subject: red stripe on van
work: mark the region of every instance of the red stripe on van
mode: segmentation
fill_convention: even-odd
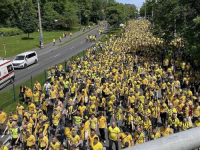
[[[14,70],[12,71],[6,75],[1,78],[0,77],[0,81],[6,78],[11,74],[14,73]]]
[[[7,62],[0,65],[1,66],[2,66],[6,64],[12,62],[10,61]]]

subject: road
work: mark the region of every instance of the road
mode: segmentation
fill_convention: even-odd
[[[25,69],[16,69],[15,72],[15,80],[14,84],[17,85],[18,85],[31,78],[31,76],[33,77],[40,74],[44,72],[44,69],[48,69],[47,68],[56,64],[58,64],[64,61],[90,47],[94,44],[93,43],[87,42],[86,43],[85,36],[90,34],[94,35],[98,33],[97,32],[96,29],[102,28],[101,26],[99,27],[83,35],[60,47],[58,46],[55,47],[55,49],[52,45],[50,49],[49,47],[47,48],[42,49],[39,51],[37,51],[39,61],[38,62],[38,63],[28,67]],[[11,84],[0,90],[0,94],[1,93],[13,87],[12,86]],[[99,40],[103,35],[104,34],[100,35],[97,35],[97,40]],[[104,28],[108,29],[105,27],[104,27]],[[106,29],[105,32],[107,31]]]

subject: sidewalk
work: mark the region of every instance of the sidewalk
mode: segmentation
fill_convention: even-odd
[[[52,38],[52,42],[45,45],[44,44],[44,48],[40,49],[42,48],[38,48],[40,47],[30,50],[31,51],[36,51],[37,53],[40,52],[38,53],[42,52],[46,52],[44,51],[46,50],[50,51],[55,49],[59,47],[59,45],[64,43],[70,40],[72,40],[81,35],[82,34],[88,34],[85,32],[91,31],[89,30],[94,30],[97,26],[98,28],[98,25],[94,25],[96,26],[93,26],[89,29],[85,29],[84,33],[83,30],[81,30],[72,34],[72,38],[70,38],[69,32],[68,35],[67,34],[66,39],[65,37],[61,39],[61,42],[58,40],[55,41],[55,46],[53,46],[53,40]],[[13,60],[15,56],[11,56],[11,57],[4,58],[4,59],[9,60]],[[0,60],[2,59],[0,56]]]

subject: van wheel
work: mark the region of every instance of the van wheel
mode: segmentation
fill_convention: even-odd
[[[27,64],[24,64],[24,69],[27,68]]]
[[[10,80],[11,85],[14,81],[14,79],[12,77]]]
[[[38,61],[36,59],[34,63],[37,64]]]

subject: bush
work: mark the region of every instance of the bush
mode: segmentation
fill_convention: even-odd
[[[94,23],[93,22],[89,22],[89,25],[92,26],[93,26]]]
[[[2,34],[5,36],[11,36],[23,34],[23,31],[17,28],[0,28],[0,34],[4,33]]]

